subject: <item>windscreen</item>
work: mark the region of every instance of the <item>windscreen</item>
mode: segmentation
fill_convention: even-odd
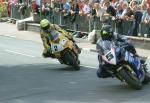
[[[54,41],[58,39],[59,37],[59,33],[56,31],[51,31],[51,40]]]
[[[98,52],[102,55],[106,54],[106,53],[112,49],[110,48],[114,46],[114,44],[112,41],[108,41],[106,39],[105,41],[102,40],[98,42],[98,44],[97,48]]]

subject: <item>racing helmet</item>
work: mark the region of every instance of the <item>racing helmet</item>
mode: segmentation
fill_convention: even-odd
[[[46,19],[42,19],[44,20],[41,20],[40,25],[41,29],[46,30],[48,30],[50,26],[50,22]]]
[[[111,40],[113,37],[113,29],[111,25],[105,25],[103,26],[102,27],[100,33],[102,39],[105,40]]]

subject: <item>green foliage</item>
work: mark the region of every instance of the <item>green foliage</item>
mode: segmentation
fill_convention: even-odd
[[[7,4],[3,4],[5,5],[0,5],[0,18],[3,17],[7,17],[8,15],[7,8]]]

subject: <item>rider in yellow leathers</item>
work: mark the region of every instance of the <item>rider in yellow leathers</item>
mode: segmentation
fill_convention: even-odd
[[[73,36],[69,33],[63,29],[59,27],[59,26],[55,24],[51,24],[47,19],[43,19],[42,21],[41,19],[40,25],[41,31],[40,32],[41,38],[43,42],[44,49],[43,53],[43,57],[50,57],[54,58],[54,56],[51,51],[51,45],[49,41],[49,38],[51,34],[49,33],[52,31],[56,31],[60,33],[66,37],[70,40],[72,40],[74,42],[75,42],[73,39]],[[75,45],[76,49],[77,47],[78,53],[81,53],[81,51],[79,47],[74,43]]]

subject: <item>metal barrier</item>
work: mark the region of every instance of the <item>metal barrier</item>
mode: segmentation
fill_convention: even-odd
[[[49,11],[46,15],[42,15],[45,17],[42,17],[48,19],[51,23],[60,25],[65,26],[66,29],[73,31],[74,31],[91,32],[93,29],[100,30],[103,24],[111,24],[115,32],[116,31],[118,33],[125,35],[133,36],[132,35],[131,33],[130,35],[131,28],[132,30],[133,22],[134,21],[127,21],[123,20],[121,24],[119,25],[114,21],[110,18],[109,18],[106,20],[102,22],[101,22],[99,17],[94,17],[89,19],[88,17],[84,16],[76,15],[76,19],[73,21],[71,21],[71,17],[64,18],[63,14],[64,13],[60,12],[54,10]],[[144,36],[144,34],[147,34],[147,37],[150,37],[150,26],[146,26],[145,24],[141,23],[139,29],[139,34],[142,36]],[[21,16],[19,12],[18,13],[18,9],[21,7],[19,5],[13,6],[15,5],[12,5],[11,18],[20,19],[21,19]],[[24,19],[25,18],[30,16],[30,14],[31,8],[27,8],[25,15]],[[39,20],[40,22],[40,19]]]
[[[12,3],[11,8],[11,18],[13,19],[20,20],[25,18],[30,17],[31,8],[29,7],[26,8],[25,13],[24,15],[21,15],[21,12],[20,14],[19,9],[21,5],[13,5]]]
[[[101,22],[99,17],[90,18],[90,19],[85,16],[81,16],[77,15],[76,18],[77,19],[73,22],[72,23],[70,17],[66,18],[63,18],[63,13],[59,12],[51,11],[49,15],[46,17],[44,18],[46,18],[52,23],[60,25],[64,25],[68,30],[76,31],[89,32],[93,30],[93,29],[100,30],[103,24],[111,24],[114,30],[115,31],[120,34],[131,36],[133,35],[130,32],[132,28],[133,25],[133,21],[130,21],[122,20],[122,23],[119,25],[114,21],[109,18],[106,20],[102,22]],[[149,28],[143,23],[141,23],[139,27],[139,28],[138,32],[139,31],[138,35],[143,36],[145,35],[143,34],[147,34],[147,37],[150,37],[150,33],[149,32],[150,26]]]

